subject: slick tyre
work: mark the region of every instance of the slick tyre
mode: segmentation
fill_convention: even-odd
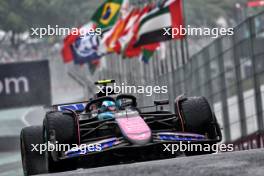
[[[205,97],[192,97],[187,99],[181,103],[181,108],[184,120],[185,131],[188,132],[201,134],[205,135],[210,139],[214,139],[217,137],[216,126],[216,120],[208,102]],[[216,152],[214,151],[210,149],[211,150],[201,151],[188,151],[184,153],[187,155],[193,155],[210,154]],[[215,142],[209,142],[211,143],[203,144],[204,147],[210,145],[210,148],[211,147],[217,143]]]
[[[59,112],[55,111],[57,112],[51,112],[47,113],[43,123],[44,129],[44,133],[43,137],[46,144],[51,143],[57,142],[57,144],[69,144],[72,148],[73,144],[77,144],[79,143],[78,132],[78,127],[77,122],[73,115],[70,113]],[[73,159],[59,160],[60,155],[60,151],[46,151],[45,153],[45,157],[48,169],[48,171],[52,173],[57,172],[61,172],[71,170],[73,170],[77,168],[77,160]]]
[[[43,130],[42,126],[29,126],[31,127],[26,127],[21,130],[20,137],[20,142],[21,154],[23,170],[25,176],[45,173],[47,172],[47,168],[45,164],[45,160],[44,153],[40,154],[40,152],[36,150],[33,146],[38,146],[44,143],[43,140],[42,133],[43,135]],[[35,148],[39,149],[39,146]]]

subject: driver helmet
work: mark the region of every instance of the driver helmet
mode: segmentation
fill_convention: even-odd
[[[111,111],[109,112],[114,111],[116,110],[116,106],[115,102],[111,101],[103,101],[103,102],[100,109],[102,111],[100,112],[104,112]]]

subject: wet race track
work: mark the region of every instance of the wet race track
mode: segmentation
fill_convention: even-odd
[[[138,163],[104,167],[99,168],[87,169],[80,169],[75,171],[53,174],[47,174],[50,176],[72,176],[70,175],[83,176],[89,175],[98,176],[136,176],[134,175],[142,176],[146,175],[157,176],[165,175],[169,176],[173,175],[178,176],[231,176],[263,176],[264,170],[264,149],[260,149],[262,150],[257,150],[234,152],[219,154],[207,155],[191,157],[181,157],[173,159],[154,161]]]
[[[158,176],[162,175],[193,176],[220,176],[224,175],[233,176],[245,176],[249,175],[256,176],[263,176],[264,170],[264,149],[234,152],[188,157],[183,156],[172,159],[126,164],[103,167],[88,169],[80,169],[61,173],[45,174],[49,176],[69,176],[73,175],[82,176],[90,175],[99,176],[103,176],[107,175],[112,176],[120,176],[149,175]],[[3,152],[0,156],[0,176],[18,175],[22,175],[20,156],[20,151],[14,152]],[[16,113],[12,119],[20,123],[16,126],[12,126],[13,128],[20,127],[23,123],[27,123],[27,121],[33,121],[35,126],[42,121],[43,111],[41,108],[35,108],[28,112],[19,109],[18,113],[26,116],[22,118],[16,117]],[[37,114],[41,114],[41,117],[37,117]],[[23,113],[19,112],[23,111]]]

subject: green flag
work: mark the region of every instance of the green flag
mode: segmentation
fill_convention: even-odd
[[[152,51],[144,49],[142,53],[141,54],[141,60],[146,64],[148,64],[150,59],[153,57],[155,51]]]
[[[106,29],[107,28],[114,25],[114,24],[118,18],[120,10],[122,6],[123,0],[107,0],[100,6],[92,17],[92,21],[96,23],[98,28]]]

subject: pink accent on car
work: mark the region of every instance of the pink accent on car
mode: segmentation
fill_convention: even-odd
[[[134,115],[130,115],[127,117],[125,116],[116,118],[116,120],[124,136],[132,143],[142,145],[148,143],[151,139],[151,130],[146,123],[142,118],[142,117],[137,114],[132,114]]]

